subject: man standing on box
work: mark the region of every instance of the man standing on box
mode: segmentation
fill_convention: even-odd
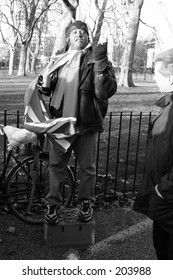
[[[102,126],[105,115],[107,111],[108,103],[108,98],[115,94],[117,89],[117,85],[115,75],[112,66],[107,57],[107,43],[100,44],[92,47],[89,41],[88,27],[83,21],[75,21],[68,26],[66,30],[66,36],[67,44],[62,52],[59,53],[52,61],[52,65],[47,68],[55,67],[58,62],[58,67],[51,75],[47,76],[45,70],[38,81],[38,87],[41,94],[50,95],[50,102],[49,107],[52,118],[68,117],[72,117],[76,119],[74,126],[75,132],[75,136],[70,146],[66,152],[61,151],[56,145],[51,144],[50,149],[50,190],[46,197],[47,211],[45,217],[45,221],[50,224],[55,224],[59,222],[59,210],[62,204],[61,187],[65,179],[65,171],[73,149],[78,161],[80,169],[80,182],[78,194],[79,222],[89,222],[92,218],[92,207],[95,200],[96,166],[95,167],[96,157],[96,152],[97,134],[103,130]]]

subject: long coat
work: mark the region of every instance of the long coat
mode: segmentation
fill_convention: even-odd
[[[142,213],[150,218],[155,221],[159,222],[162,227],[167,231],[173,233],[173,105],[172,96],[171,94],[161,99],[158,103],[163,108],[156,118],[154,118],[150,125],[149,130],[148,142],[147,147],[145,161],[145,174],[143,183],[137,194],[134,205],[134,211]],[[156,185],[158,191],[156,193]]]

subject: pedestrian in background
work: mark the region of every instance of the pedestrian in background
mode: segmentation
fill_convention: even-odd
[[[143,213],[153,220],[153,242],[156,253],[159,260],[173,260],[173,48],[159,53],[155,57],[155,76],[156,82],[159,87],[160,91],[164,94],[156,103],[157,106],[161,107],[159,114],[151,122],[149,128],[148,141],[145,162],[145,173],[144,182],[137,195],[134,206],[134,210]]]

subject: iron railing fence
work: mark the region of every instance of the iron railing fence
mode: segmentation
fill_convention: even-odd
[[[144,174],[144,163],[145,153],[148,136],[148,128],[152,115],[140,112],[138,113],[126,112],[107,113],[104,123],[104,132],[98,135],[96,168],[97,174],[97,178],[96,193],[102,192],[104,196],[115,195],[113,194],[121,193],[124,195],[135,195],[135,194],[142,182]],[[0,114],[0,124],[7,125],[13,125],[17,127],[21,126],[23,116],[20,112],[12,113],[5,111]],[[0,168],[1,170],[6,160],[7,148],[7,141],[6,137],[0,137],[0,161],[1,163]],[[75,163],[75,171],[79,166]],[[72,157],[72,165],[75,162]],[[17,150],[20,154],[20,149]]]

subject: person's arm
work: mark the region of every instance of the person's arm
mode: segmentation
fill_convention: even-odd
[[[94,70],[95,76],[95,93],[97,98],[100,99],[105,100],[109,98],[116,93],[117,89],[117,83],[114,70],[112,65],[110,61],[108,60],[107,55],[107,43],[103,43],[105,44],[100,44],[97,46],[93,48],[93,52],[95,60]]]

